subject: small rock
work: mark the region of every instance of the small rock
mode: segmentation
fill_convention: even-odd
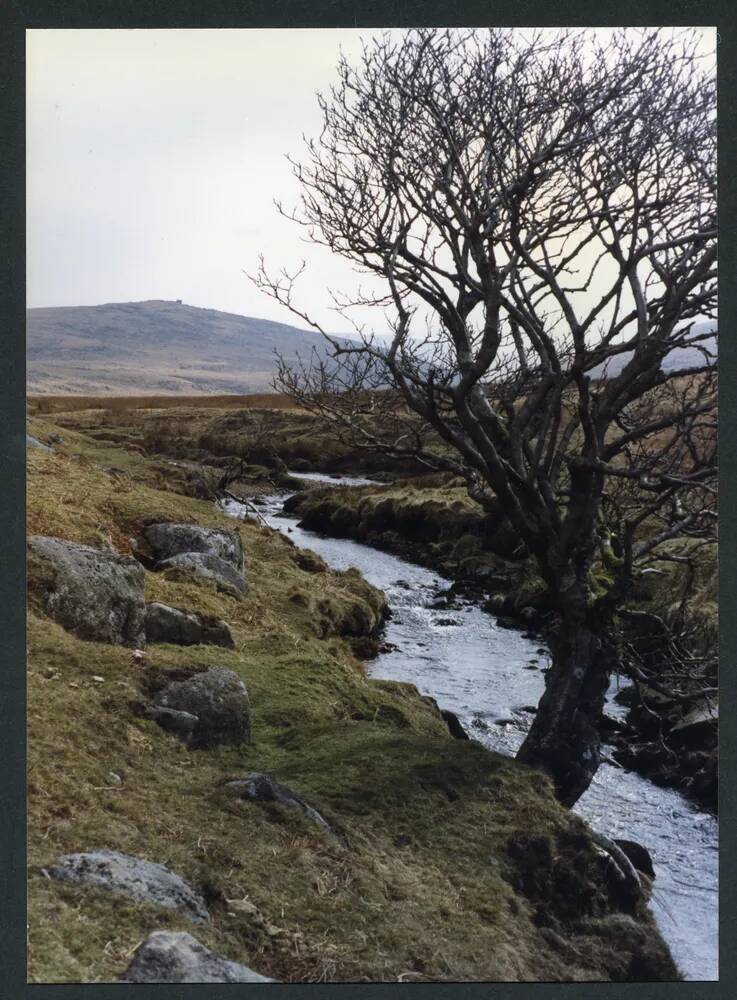
[[[157,569],[163,571],[170,569],[183,569],[219,584],[223,584],[242,595],[246,593],[247,587],[244,575],[223,559],[207,553],[191,552],[176,555],[157,564]]]
[[[181,877],[172,872],[164,865],[108,849],[101,849],[89,852],[65,855],[59,858],[54,866],[48,869],[50,876],[64,882],[107,889],[129,896],[138,901],[177,910],[194,922],[201,923],[210,919],[202,897],[193,890]]]
[[[51,452],[53,449],[36,438],[29,434],[26,434],[26,445],[27,449],[34,449]]]
[[[491,594],[484,605],[485,610],[492,614],[502,614],[507,604],[507,598],[502,594]]]
[[[718,723],[718,704],[714,701],[705,700],[688,708],[682,718],[678,719],[672,727],[672,733],[684,744],[700,748],[706,736],[717,731]]]
[[[101,676],[97,675],[92,675],[92,680],[98,683],[103,683],[105,680],[105,678]]]
[[[188,570],[206,578],[233,588],[237,593],[245,594],[246,586],[242,542],[238,532],[202,527],[197,525],[174,523],[159,523],[146,526],[142,533],[156,561],[156,568],[162,570],[178,568]]]
[[[242,746],[250,741],[250,706],[246,686],[233,670],[222,667],[212,667],[185,680],[172,682],[158,694],[149,712],[167,708],[181,714],[176,720],[164,712],[154,719],[165,728],[175,726],[172,730],[185,739],[190,749],[202,749],[220,746]],[[194,716],[197,720],[186,738],[182,735],[189,725],[189,720],[180,718],[182,713]]]
[[[206,644],[230,648],[235,647],[228,625],[224,622],[211,616],[204,616],[186,612],[158,602],[151,602],[146,605],[145,628],[147,643],[167,643],[187,646],[191,645]]]
[[[305,803],[301,797],[268,774],[253,771],[241,779],[237,779],[226,782],[224,786],[226,793],[236,796],[240,799],[261,802],[274,802],[283,806],[299,810],[309,819],[318,825],[323,831],[336,839],[340,839],[319,812]]]
[[[615,839],[614,842],[620,848],[630,861],[635,868],[652,879],[655,879],[655,874],[652,857],[647,849],[642,845],[634,841],[623,839]]]
[[[465,740],[469,740],[469,737],[455,713],[448,710],[441,710],[441,714],[446,723],[451,734],[456,739]]]
[[[122,784],[122,779],[120,775],[113,771],[109,771],[108,774],[108,778],[115,784]]]
[[[146,526],[142,533],[158,561],[162,562],[176,556],[187,553],[198,553],[210,555],[224,561],[240,574],[244,572],[244,559],[241,538],[238,532],[203,527],[191,524],[171,523],[159,523]]]
[[[155,721],[162,729],[175,735],[188,745],[200,719],[195,715],[185,711],[179,711],[159,706],[149,706],[144,713],[145,717]]]
[[[434,624],[435,626],[444,627],[458,626],[459,622],[455,619],[449,618],[440,618],[435,620]]]
[[[207,949],[191,935],[185,932],[155,931],[138,947],[130,964],[118,981],[129,983],[223,983],[274,982],[275,980],[262,976],[246,966],[229,960]]]

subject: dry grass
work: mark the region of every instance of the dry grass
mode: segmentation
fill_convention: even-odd
[[[296,408],[257,405],[262,398],[268,402],[279,397],[253,397],[249,405],[214,406],[185,405],[181,397],[169,408],[87,408],[48,414],[38,413],[31,417],[31,424],[43,441],[54,430],[46,417],[53,418],[54,424],[64,428],[65,443],[59,449],[67,452],[73,446],[81,454],[92,454],[91,449],[112,445],[122,452],[122,468],[131,461],[131,453],[137,451],[152,456],[191,460],[203,463],[222,460],[234,460],[248,452],[250,464],[274,466],[276,454],[287,464],[296,459],[306,460],[312,468],[332,470],[344,468],[374,470],[387,467],[384,456],[363,454],[359,457],[331,431],[320,424],[313,415]]]
[[[251,521],[240,524],[251,589],[241,602],[191,578],[170,579],[146,572],[146,597],[228,620],[236,648],[151,646],[142,667],[132,665],[129,650],[78,640],[43,615],[31,581],[28,678],[29,764],[29,978],[35,982],[101,982],[118,977],[137,944],[155,928],[193,929],[174,914],[98,891],[51,882],[41,872],[61,853],[107,846],[168,864],[205,894],[213,920],[194,932],[205,945],[281,980],[584,980],[627,977],[631,956],[659,944],[649,917],[608,916],[590,902],[601,898],[602,878],[583,823],[555,803],[546,777],[469,742],[453,741],[438,715],[411,687],[368,680],[342,633],[377,621],[382,598],[355,573],[306,572],[288,539]],[[209,504],[156,488],[157,472],[144,456],[64,430],[78,455],[29,451],[28,530],[128,551],[130,537],[151,520],[176,520],[235,527]],[[244,677],[252,703],[254,739],[249,747],[188,753],[178,741],[135,712],[146,688],[172,671],[217,664],[228,666]],[[568,890],[542,904],[515,887],[524,873],[506,850],[509,838],[532,833],[550,843],[566,862],[569,882],[587,888],[577,929],[555,914]],[[236,804],[218,795],[220,781],[251,770],[270,771],[299,791],[346,837],[348,848],[336,847],[306,822],[280,809]],[[130,462],[138,481],[105,473],[97,464],[100,447],[117,468]],[[539,916],[541,906],[562,937],[546,935]]]
[[[278,409],[296,409],[296,403],[286,395],[270,393],[244,395],[189,395],[113,396],[73,395],[29,395],[27,401],[30,414],[50,414],[83,410],[107,410],[115,412],[143,409],[164,409],[186,407],[231,409],[264,407]]]

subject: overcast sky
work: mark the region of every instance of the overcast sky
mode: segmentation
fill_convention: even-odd
[[[296,204],[297,188],[284,153],[300,153],[301,135],[319,132],[320,118],[314,93],[333,82],[340,45],[349,54],[359,54],[362,31],[345,30],[36,30],[27,32],[27,84],[28,306],[59,306],[161,298],[290,322],[288,313],[253,287],[241,270],[253,269],[260,251],[274,264],[296,264],[308,253],[311,277],[305,284],[305,302],[333,327],[346,327],[325,309],[323,288],[351,278],[348,265],[301,243],[298,228],[277,215],[273,198]]]
[[[78,305],[160,298],[294,323],[287,311],[259,292],[241,271],[254,268],[260,251],[272,265],[294,265],[308,258],[310,280],[302,282],[301,302],[332,330],[346,330],[346,323],[329,311],[325,287],[348,288],[355,284],[349,265],[324,250],[302,244],[299,228],[278,216],[273,198],[295,205],[298,191],[284,153],[301,153],[301,134],[318,134],[321,119],[314,94],[332,83],[340,46],[350,58],[360,53],[360,38],[372,35],[370,30],[169,29],[165,30],[34,30],[27,32],[27,84],[28,306]],[[715,35],[706,28],[709,48]]]

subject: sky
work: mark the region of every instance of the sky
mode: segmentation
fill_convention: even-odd
[[[346,321],[332,312],[326,290],[356,287],[349,263],[303,241],[300,229],[279,215],[272,201],[277,197],[289,208],[297,203],[298,187],[284,154],[301,154],[302,136],[319,134],[320,116],[315,94],[332,83],[340,47],[351,60],[361,53],[361,38],[371,38],[371,30],[299,29],[28,30],[27,35],[27,297],[29,307],[95,304],[150,299],[182,299],[185,303],[286,322],[298,322],[251,283],[242,271],[253,271],[262,252],[271,268],[295,267],[305,258],[309,269],[300,286],[300,303],[332,332],[346,331]],[[714,35],[708,28],[704,35],[710,47]]]
[[[308,255],[310,273],[305,283],[305,304],[333,329],[346,326],[326,308],[325,288],[353,279],[348,265],[321,249],[304,245],[298,227],[279,216],[273,199],[295,206],[299,189],[284,154],[300,154],[303,134],[317,134],[321,122],[315,92],[331,85],[341,45],[348,56],[360,54],[361,30],[171,29],[167,30],[35,30],[27,32],[27,298],[29,307],[180,298],[189,304],[289,322],[288,312],[256,289],[242,272],[254,270],[260,252],[276,267],[297,265]]]

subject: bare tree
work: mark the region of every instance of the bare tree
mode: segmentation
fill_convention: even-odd
[[[716,230],[715,93],[713,73],[701,65],[696,36],[685,32],[627,29],[601,36],[591,32],[535,33],[489,31],[420,30],[371,40],[356,67],[341,58],[336,86],[319,98],[324,127],[293,168],[301,185],[301,203],[289,216],[305,227],[309,239],[330,249],[382,283],[380,290],[333,297],[342,317],[356,306],[382,309],[393,333],[387,339],[358,326],[354,342],[332,338],[295,301],[295,273],[269,274],[262,263],[254,281],[333,342],[332,358],[280,366],[277,387],[342,430],[356,444],[458,473],[482,508],[508,520],[525,552],[536,560],[558,620],[544,696],[519,758],[552,772],[560,800],[571,805],[587,787],[600,762],[598,722],[617,648],[613,619],[642,570],[666,551],[676,558],[674,539],[713,541],[715,509],[715,368],[711,342],[716,306]],[[676,348],[701,352],[700,364],[678,367]]]

